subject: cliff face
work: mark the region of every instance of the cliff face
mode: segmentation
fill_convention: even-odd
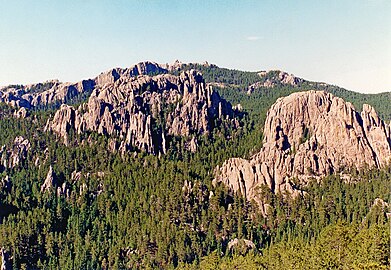
[[[115,139],[112,144],[112,150],[127,150],[135,148],[151,153],[166,153],[166,136],[193,136],[203,134],[210,131],[213,127],[215,119],[231,118],[233,114],[231,106],[209,87],[205,83],[201,74],[191,69],[191,71],[183,72],[178,76],[167,74],[162,74],[151,77],[147,75],[130,76],[126,73],[120,72],[99,75],[98,80],[103,86],[94,88],[88,101],[77,108],[64,104],[55,114],[53,118],[47,123],[46,130],[55,132],[62,137],[67,145],[70,130],[74,130],[80,134],[86,131],[93,131],[111,136]]]
[[[279,98],[268,112],[264,128],[263,149],[249,160],[238,158],[229,159],[219,168],[215,181],[222,182],[230,187],[235,191],[239,191],[250,200],[253,199],[258,200],[258,187],[265,184],[274,192],[281,192],[285,191],[293,192],[298,189],[298,185],[307,183],[308,179],[313,177],[317,178],[323,176],[342,171],[347,168],[355,168],[359,170],[365,168],[382,167],[391,161],[391,150],[390,127],[381,120],[373,108],[368,105],[364,105],[362,113],[356,111],[352,104],[323,91],[296,92],[285,98]]]

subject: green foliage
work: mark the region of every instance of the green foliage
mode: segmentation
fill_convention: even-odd
[[[278,97],[285,96],[294,92],[310,90],[321,90],[329,92],[352,103],[358,111],[362,110],[363,104],[369,104],[374,107],[381,118],[387,121],[391,121],[391,92],[380,93],[376,94],[364,94],[347,90],[334,85],[330,85],[323,83],[305,81],[298,86],[283,85],[277,83],[275,87],[269,88],[262,87],[255,89],[253,93],[248,96],[247,92],[249,85],[259,82],[263,82],[268,79],[276,78],[279,71],[269,71],[266,76],[260,77],[257,72],[253,72],[234,70],[219,67],[215,65],[188,64],[183,66],[181,70],[196,69],[201,71],[206,81],[224,85],[218,88],[220,94],[229,101],[235,104],[240,103],[247,112],[266,113],[266,111],[275,101]],[[260,122],[263,123],[263,117]]]
[[[270,205],[267,217],[262,216],[256,204],[228,191],[223,185],[211,185],[215,168],[231,157],[248,157],[262,148],[262,127],[268,107],[279,97],[299,89],[285,86],[259,89],[249,96],[245,91],[247,86],[259,79],[255,73],[220,69],[214,66],[197,66],[209,81],[226,83],[226,87],[218,88],[219,93],[234,104],[240,103],[245,109],[240,129],[234,130],[225,122],[215,123],[216,129],[210,134],[198,138],[198,150],[194,154],[185,149],[188,138],[178,137],[167,138],[170,142],[168,153],[160,157],[138,152],[128,154],[112,153],[107,150],[108,138],[95,133],[71,134],[69,148],[58,141],[55,136],[42,131],[52,110],[34,111],[27,119],[14,119],[11,107],[0,104],[0,144],[10,148],[15,137],[20,135],[30,140],[31,147],[26,160],[13,169],[1,169],[0,180],[9,175],[11,189],[1,188],[0,193],[0,244],[11,253],[14,269],[167,269],[269,269],[385,269],[389,263],[389,221],[383,208],[372,204],[378,198],[389,203],[389,182],[391,178],[391,168],[351,173],[358,182],[346,183],[335,174],[320,181],[312,181],[302,188],[302,193],[295,197],[273,193],[265,186],[259,189],[259,198]],[[54,168],[59,187],[64,183],[69,190],[69,197],[57,194],[56,187],[42,194],[40,190],[50,165]],[[254,252],[228,252],[227,243],[234,238],[251,240],[257,248]],[[155,133],[165,126],[165,109],[155,124]],[[82,172],[79,180],[70,178],[74,171]],[[39,165],[34,165],[39,157]]]

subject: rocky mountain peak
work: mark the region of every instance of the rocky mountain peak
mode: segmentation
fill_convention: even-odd
[[[391,161],[391,151],[390,126],[383,122],[372,107],[368,105],[364,105],[362,113],[356,111],[352,104],[323,91],[309,91],[305,92],[298,92],[286,97],[280,98],[272,105],[268,112],[264,127],[263,149],[249,160],[237,158],[226,161],[218,171],[215,181],[224,183],[234,190],[239,191],[249,199],[258,199],[257,190],[261,185],[266,185],[275,192],[281,192],[285,191],[296,192],[299,186],[308,182],[310,178],[318,178],[333,173],[337,173],[353,167],[359,170],[364,168],[383,167]]]
[[[92,131],[116,138],[116,143],[112,143],[114,150],[129,150],[135,148],[151,153],[166,152],[166,136],[181,136],[192,137],[209,132],[213,127],[215,119],[232,119],[233,112],[230,104],[224,100],[210,87],[206,85],[202,75],[194,70],[183,72],[178,76],[167,74],[161,74],[153,76],[141,75],[134,77],[123,76],[111,83],[106,83],[102,86],[94,89],[88,101],[77,108],[67,105],[62,105],[47,125],[46,130],[54,132],[62,137],[65,143],[68,143],[68,135],[71,128],[80,134],[85,131]],[[191,149],[196,148],[192,139]]]
[[[127,78],[142,75],[150,75],[163,74],[168,72],[168,70],[162,66],[154,62],[144,61],[127,68],[115,68],[103,73],[92,79],[88,79],[75,83],[62,83],[57,80],[53,80],[42,83],[26,85],[19,85],[4,87],[0,88],[0,102],[4,102],[18,108],[21,107],[30,108],[47,106],[51,104],[60,103],[68,103],[69,101],[82,94],[90,93],[93,89],[102,87],[108,84],[112,84],[122,77]]]

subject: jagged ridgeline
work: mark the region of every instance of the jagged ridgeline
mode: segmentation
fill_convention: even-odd
[[[58,103],[64,103],[48,122],[44,130],[56,132],[63,140],[67,146],[69,142],[69,133],[81,134],[94,132],[111,136],[110,147],[112,151],[142,150],[148,153],[167,153],[168,139],[173,136],[183,136],[188,138],[187,148],[194,152],[197,147],[197,136],[205,134],[209,134],[215,126],[224,121],[229,122],[232,127],[238,127],[239,123],[234,117],[234,113],[230,104],[220,97],[218,93],[211,86],[206,84],[201,74],[194,70],[183,71],[176,75],[167,74],[173,66],[162,67],[155,63],[142,62],[129,69],[114,69],[101,74],[94,79],[84,81],[74,84],[61,84],[57,82],[51,82],[23,87],[11,87],[3,89],[2,101],[16,107],[31,108],[37,109],[42,108],[56,107]],[[73,104],[88,97],[88,102],[82,102],[78,107],[64,104]],[[26,115],[24,111],[19,111],[20,115]]]
[[[68,105],[62,105],[51,120],[47,122],[46,130],[55,132],[61,136],[67,145],[69,130],[73,130],[80,134],[90,131],[112,136],[110,143],[111,150],[124,152],[128,150],[138,149],[150,153],[167,153],[167,136],[183,136],[189,138],[189,149],[194,152],[197,147],[197,136],[210,133],[215,125],[225,120],[231,121],[232,127],[238,127],[239,123],[234,117],[234,113],[230,104],[220,97],[211,87],[206,85],[202,75],[194,70],[183,72],[178,76],[167,74],[153,76],[143,75],[135,77],[131,76],[104,78],[110,82],[95,88],[87,102],[80,105],[77,109]]]
[[[0,101],[9,104],[13,107],[22,107],[30,109],[53,109],[58,108],[62,103],[71,104],[77,104],[86,100],[92,92],[93,89],[103,86],[109,83],[113,83],[121,77],[130,77],[145,74],[153,75],[155,74],[166,73],[169,71],[161,67],[155,63],[149,62],[141,62],[129,68],[116,68],[106,72],[102,73],[94,79],[89,79],[74,83],[62,83],[57,80],[48,81],[43,83],[24,85],[12,85],[4,87],[0,89]]]
[[[62,83],[55,81],[26,86],[17,85],[0,88],[0,256],[5,269],[206,269],[293,269],[371,269],[386,269],[389,264],[389,185],[391,170],[388,164],[391,149],[389,93],[374,95],[359,94],[324,84],[310,82],[281,71],[249,72],[225,69],[209,64],[182,64],[162,65],[144,61],[129,68],[116,68],[103,73],[94,78],[76,83]],[[320,88],[331,91],[308,91]]]

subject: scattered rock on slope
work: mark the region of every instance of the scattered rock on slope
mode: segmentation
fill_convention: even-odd
[[[228,249],[230,253],[238,253],[242,255],[244,255],[249,252],[248,251],[257,249],[255,245],[251,240],[234,238],[228,242],[227,249]]]
[[[381,120],[373,108],[368,105],[364,105],[362,113],[356,111],[352,104],[323,91],[296,92],[287,97],[279,98],[273,106],[269,109],[264,127],[263,149],[249,160],[238,158],[229,159],[218,170],[215,181],[224,183],[235,191],[239,191],[249,200],[254,199],[259,202],[258,189],[261,185],[266,185],[274,192],[281,192],[285,191],[294,192],[310,178],[317,178],[349,168],[355,168],[359,169],[383,167],[391,161],[391,150],[390,127]]]

